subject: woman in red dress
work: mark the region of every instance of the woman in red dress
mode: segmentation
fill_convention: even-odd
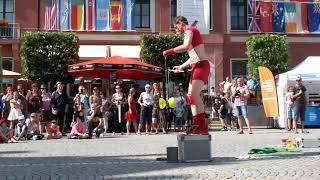
[[[138,117],[138,114],[136,108],[136,103],[134,99],[135,90],[134,88],[130,88],[128,98],[129,112],[128,110],[125,114],[125,118],[127,121],[126,125],[127,131],[127,135],[131,134],[130,133],[130,127],[132,121],[134,128],[134,129],[137,134],[137,123],[136,121]]]

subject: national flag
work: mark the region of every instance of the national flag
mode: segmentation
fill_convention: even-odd
[[[260,4],[260,18],[261,28],[261,32],[272,32],[272,3],[268,1],[269,2],[261,1]]]
[[[288,32],[293,32],[293,33],[297,32],[301,32],[303,33],[308,32],[307,15],[307,4],[299,2],[306,2],[306,0],[285,0],[284,6],[285,10],[285,31]]]
[[[123,0],[123,12],[122,14],[123,18],[122,29],[125,30],[134,30],[135,28],[135,0]]]
[[[58,4],[58,0],[45,0],[44,4],[45,6],[45,16],[44,29],[47,30],[57,30],[57,24]]]
[[[284,32],[284,21],[285,23],[284,14],[284,5],[283,0],[279,0],[275,2],[272,2],[272,26],[273,32]]]
[[[95,30],[98,31],[105,31],[109,30],[109,0],[96,0],[96,5],[95,22]]]
[[[123,19],[122,15],[123,11],[123,5],[121,0],[110,0],[109,10],[110,16],[110,30],[122,30],[122,23]]]
[[[248,32],[261,32],[260,25],[260,0],[249,0],[247,1],[248,13]]]
[[[59,30],[62,31],[69,31],[70,29],[70,0],[59,0],[59,14],[58,12],[59,16],[58,16],[59,18]]]
[[[86,10],[85,12],[86,16],[85,20],[86,18],[86,30],[89,31],[93,31],[95,28],[95,0],[86,0]]]
[[[84,0],[71,0],[71,30],[76,31],[83,31],[84,29]]]
[[[308,4],[308,22],[309,32],[320,32],[320,0],[311,0],[309,1],[313,3]]]

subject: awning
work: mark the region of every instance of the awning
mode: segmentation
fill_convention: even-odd
[[[7,70],[2,69],[4,70],[2,70],[2,75],[0,75],[1,78],[17,78],[21,77],[21,74],[19,73]]]
[[[69,65],[68,70],[69,73],[74,76],[81,77],[99,78],[106,79],[133,79],[137,80],[144,79],[150,79],[159,78],[163,77],[162,69],[160,67],[149,64],[135,60],[118,56],[113,56],[115,57],[96,59],[87,61],[75,64]]]

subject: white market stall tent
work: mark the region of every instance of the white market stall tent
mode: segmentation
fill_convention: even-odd
[[[302,62],[289,71],[281,74],[279,74],[277,85],[277,92],[279,107],[279,116],[278,120],[280,128],[285,128],[287,120],[287,112],[285,100],[285,96],[287,92],[287,86],[295,86],[295,80],[297,76],[301,76],[302,80],[302,84],[306,87],[307,91],[306,90],[307,108],[308,112],[308,106],[312,104],[320,105],[320,65],[320,56],[309,56]],[[311,114],[313,119],[316,121],[319,121],[319,114]]]

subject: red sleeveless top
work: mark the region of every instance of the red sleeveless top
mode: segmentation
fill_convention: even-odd
[[[201,44],[203,44],[203,41],[200,33],[198,29],[194,27],[190,26],[185,29],[188,30],[189,30],[193,32],[193,36],[192,41],[188,48],[188,52],[189,51]]]

